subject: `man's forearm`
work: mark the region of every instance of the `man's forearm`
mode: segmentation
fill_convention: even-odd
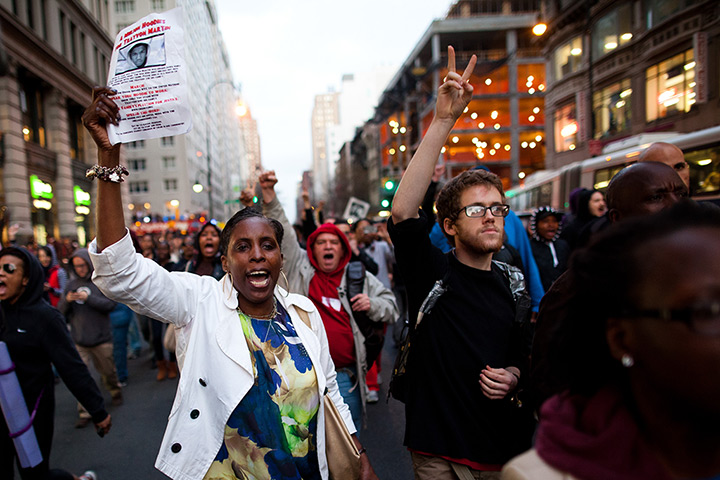
[[[398,189],[393,201],[392,214],[394,223],[398,223],[409,218],[417,218],[417,212],[434,173],[434,168],[446,140],[456,121],[444,120],[435,118],[432,122],[426,134],[420,144],[399,184]]]

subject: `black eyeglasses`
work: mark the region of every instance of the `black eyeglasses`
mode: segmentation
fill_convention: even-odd
[[[666,321],[674,321],[681,322],[687,325],[690,330],[701,335],[714,336],[720,336],[720,301],[716,300],[708,303],[703,303],[689,307],[677,309],[649,309],[627,310],[623,312],[623,316],[629,317],[658,319]]]
[[[464,207],[460,209],[457,213],[459,213],[464,210],[466,215],[471,218],[484,217],[487,210],[490,210],[491,214],[496,217],[506,217],[508,214],[510,209],[509,205],[503,204],[496,204],[488,207],[481,205],[469,205]]]
[[[10,263],[6,263],[1,265],[0,266],[4,272],[8,274],[12,274],[16,271],[18,267],[14,264]]]

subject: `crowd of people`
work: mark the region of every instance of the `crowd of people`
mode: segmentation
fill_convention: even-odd
[[[713,373],[720,360],[720,208],[689,200],[687,165],[679,148],[660,143],[650,146],[636,163],[616,173],[605,191],[581,189],[571,192],[569,213],[541,205],[524,224],[507,204],[500,178],[485,167],[473,168],[451,178],[437,162],[446,139],[472,97],[473,55],[462,72],[456,70],[454,50],[448,47],[448,73],[438,91],[435,114],[398,187],[389,219],[327,218],[304,191],[305,210],[299,224],[291,225],[274,190],[279,178],[273,170],[259,175],[260,202],[254,204],[252,188],[240,195],[243,207],[221,229],[208,222],[193,236],[134,234],[123,225],[121,186],[107,174],[119,168],[120,145],[110,146],[105,125],[119,122],[112,89],[98,87],[82,120],[98,147],[98,233],[88,248],[64,253],[65,265],[58,266],[56,249],[46,245],[33,252],[13,245],[0,251],[0,338],[8,344],[29,409],[38,401],[35,423],[45,461],[34,469],[19,469],[22,478],[79,478],[47,465],[53,435],[53,367],[78,400],[79,428],[92,422],[101,434],[108,433],[112,422],[87,366],[94,365],[115,406],[123,403],[122,387],[128,383],[127,358],[138,350],[133,328],[151,345],[158,381],[179,378],[177,393],[155,466],[172,479],[245,478],[328,478],[332,475],[325,433],[329,402],[334,405],[358,452],[359,479],[378,478],[360,440],[367,425],[366,404],[377,402],[383,374],[393,396],[405,404],[404,445],[409,449],[415,479],[720,479],[720,382]],[[381,351],[386,337],[407,354],[396,372],[381,372]],[[0,473],[13,479],[13,450],[5,429],[0,457]]]

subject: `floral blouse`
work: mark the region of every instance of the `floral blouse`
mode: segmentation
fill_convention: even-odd
[[[254,319],[239,311],[239,317],[251,355],[255,377],[254,384],[230,416],[225,427],[223,442],[204,479],[210,480],[257,479],[320,479],[316,445],[316,436],[319,401],[316,373],[308,354],[298,336],[286,310],[278,303],[278,313],[273,320]]]

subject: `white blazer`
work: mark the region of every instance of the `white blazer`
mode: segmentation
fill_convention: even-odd
[[[237,295],[227,275],[218,281],[211,277],[184,272],[169,272],[154,262],[136,253],[128,232],[121,240],[98,253],[95,239],[88,248],[94,268],[93,281],[107,297],[127,305],[136,312],[175,326],[182,373],[155,467],[175,480],[202,480],[221,446],[225,425],[230,415],[254,383],[250,354],[237,313]],[[351,415],[338,390],[334,366],[330,356],[326,333],[321,319],[312,301],[301,295],[289,294],[277,286],[274,295],[289,313],[296,331],[307,351],[317,375],[318,390],[321,398],[317,428],[317,453],[322,479],[328,478],[325,438],[324,411],[322,397],[327,386],[328,394],[339,410],[350,433],[356,432]],[[308,328],[291,305],[309,312],[312,330]]]

